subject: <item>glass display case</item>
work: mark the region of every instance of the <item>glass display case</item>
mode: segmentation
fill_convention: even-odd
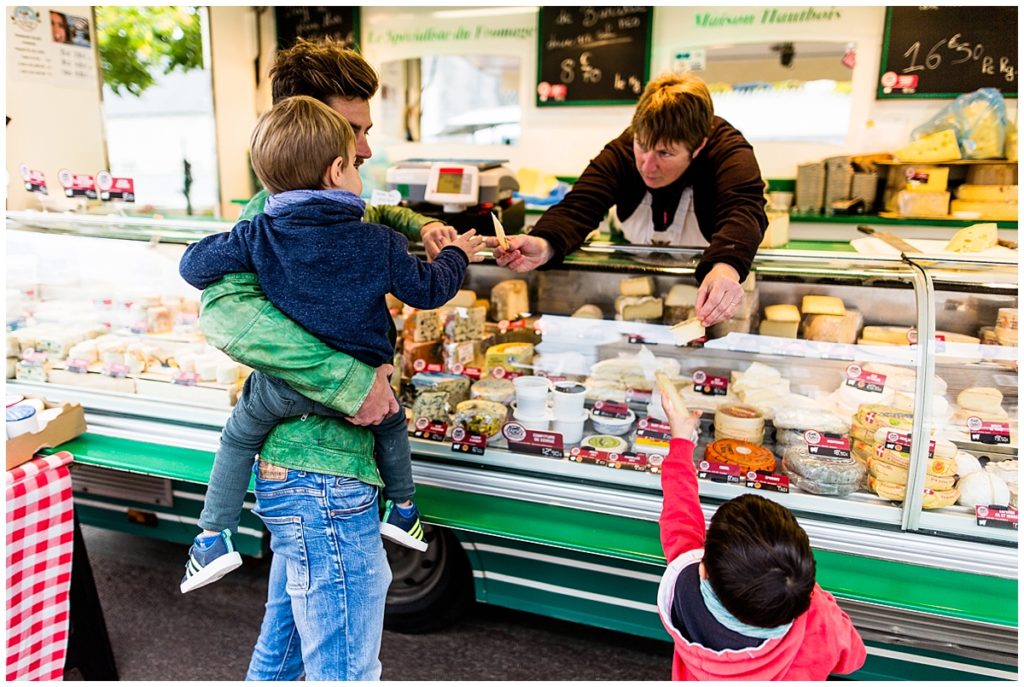
[[[919,256],[869,258],[846,252],[763,250],[757,257],[736,317],[691,341],[696,250],[589,244],[556,269],[516,275],[488,261],[471,266],[463,290],[445,309],[418,311],[393,303],[400,339],[394,383],[409,414],[418,502],[432,529],[432,547],[423,555],[388,549],[396,579],[388,598],[391,627],[427,630],[454,614],[467,597],[654,637],[663,636],[653,603],[663,561],[656,531],[661,507],[660,470],[668,439],[656,376],[660,371],[689,407],[703,411],[696,461],[704,510],[752,490],[793,510],[812,539],[821,585],[834,593],[869,642],[869,663],[859,676],[1010,677],[1017,673],[1017,264]],[[198,293],[179,279],[176,266],[184,245],[228,224],[8,212],[8,392],[83,403],[90,431],[70,447],[79,459],[75,498],[92,506],[99,522],[120,508],[153,513],[162,537],[189,540],[219,432],[248,370],[204,343],[198,327]],[[265,549],[259,522],[252,516],[245,526],[250,554]],[[146,509],[129,504],[145,479],[153,494]],[[947,658],[942,669],[928,659],[936,652]]]

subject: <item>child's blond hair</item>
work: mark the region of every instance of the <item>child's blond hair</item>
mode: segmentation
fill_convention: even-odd
[[[293,96],[281,100],[260,118],[252,134],[250,145],[250,156],[254,171],[266,190],[272,194],[295,190],[315,190],[323,188],[324,175],[337,157],[342,157],[344,165],[353,164],[349,151],[355,145],[355,136],[349,123],[337,112],[318,100],[307,96]]]

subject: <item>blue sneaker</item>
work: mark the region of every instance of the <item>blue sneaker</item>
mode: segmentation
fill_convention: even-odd
[[[397,506],[392,500],[388,500],[381,527],[382,536],[396,543],[422,552],[427,550],[428,544],[424,538],[424,531],[420,522],[418,510],[414,503],[408,507]]]
[[[215,535],[198,535],[189,550],[189,558],[185,567],[185,573],[181,580],[180,588],[183,594],[216,581],[242,564],[240,554],[234,549],[231,531],[226,529]]]

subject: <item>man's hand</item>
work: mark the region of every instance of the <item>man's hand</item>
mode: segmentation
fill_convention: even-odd
[[[399,406],[388,380],[393,368],[389,363],[376,368],[375,378],[370,391],[356,415],[347,419],[353,424],[362,426],[378,424],[387,417],[399,411]]]
[[[730,319],[737,310],[743,299],[743,291],[739,283],[739,275],[733,267],[723,263],[716,263],[704,279],[698,291],[696,302],[696,313],[705,327],[709,327],[720,322]]]
[[[432,261],[438,255],[442,248],[455,240],[458,236],[457,231],[452,227],[438,221],[425,224],[420,230],[421,239],[425,247],[428,261]]]
[[[496,237],[486,237],[485,244],[492,249],[497,264],[516,272],[528,272],[548,262],[554,255],[553,249],[548,241],[544,239],[527,235],[516,235],[508,237],[509,248],[505,249],[500,246]]]

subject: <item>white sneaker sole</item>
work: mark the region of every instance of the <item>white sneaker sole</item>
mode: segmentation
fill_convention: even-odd
[[[388,523],[381,523],[381,535],[391,541],[396,543],[422,552],[427,550],[428,546],[427,542],[422,540],[416,539],[400,528]]]
[[[219,557],[205,567],[197,573],[180,584],[181,593],[186,593],[216,581],[243,564],[239,553],[235,551]]]

